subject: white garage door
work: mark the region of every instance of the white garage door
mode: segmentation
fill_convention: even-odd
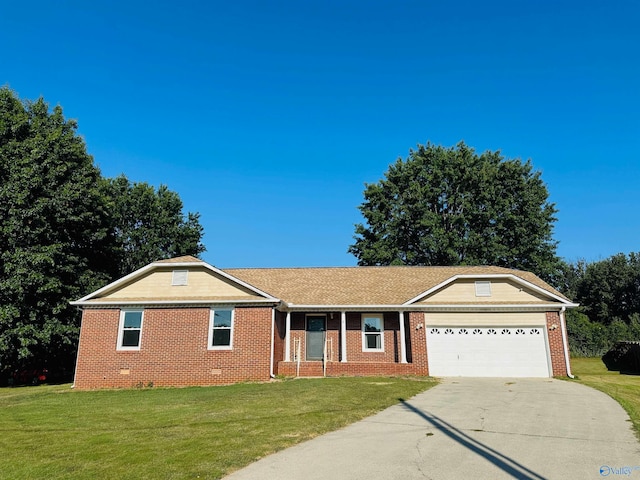
[[[544,327],[465,327],[427,326],[427,350],[430,376],[504,377],[550,377],[550,372],[545,337]]]

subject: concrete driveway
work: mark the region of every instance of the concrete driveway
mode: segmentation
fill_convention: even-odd
[[[255,479],[265,480],[362,479],[491,479],[508,478],[531,479],[570,479],[627,478],[640,480],[640,445],[633,434],[626,413],[614,400],[602,393],[575,383],[551,379],[506,379],[448,378],[436,387],[364,420],[267,457],[229,476],[228,480]]]

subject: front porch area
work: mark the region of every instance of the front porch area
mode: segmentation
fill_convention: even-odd
[[[426,345],[421,321],[424,316],[417,312],[392,311],[380,312],[338,311],[319,312],[309,311],[278,311],[276,315],[274,338],[274,370],[277,375],[308,377],[350,375],[406,375],[413,374],[426,375]]]

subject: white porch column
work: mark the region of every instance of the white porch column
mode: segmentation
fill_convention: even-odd
[[[406,351],[405,338],[405,318],[404,311],[399,311],[400,327],[400,351],[401,363],[407,363]]]
[[[291,314],[288,310],[286,313],[285,328],[285,361],[290,362],[291,360],[290,342],[291,338],[290,339],[291,321]]]
[[[347,362],[347,353],[346,336],[347,338],[346,331],[346,312],[342,310],[341,315],[341,362]]]

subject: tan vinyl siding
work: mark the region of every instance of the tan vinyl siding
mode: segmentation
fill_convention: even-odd
[[[509,280],[491,280],[491,296],[476,296],[474,280],[461,279],[449,285],[417,303],[418,304],[454,304],[458,303],[462,304],[471,302],[479,304],[490,304],[494,303],[499,304],[511,303],[515,304],[549,302],[549,297],[526,288]]]
[[[199,268],[189,269],[187,285],[172,285],[172,269],[155,270],[149,274],[102,297],[102,299],[151,298],[180,298],[184,299],[232,297],[261,298],[246,289],[234,284],[225,278],[214,274],[210,271]],[[181,271],[187,268],[180,268]]]
[[[545,312],[513,313],[478,312],[479,313],[465,313],[461,312],[457,313],[425,313],[425,327],[440,326],[475,326],[479,327],[500,326],[544,326],[546,322]]]

